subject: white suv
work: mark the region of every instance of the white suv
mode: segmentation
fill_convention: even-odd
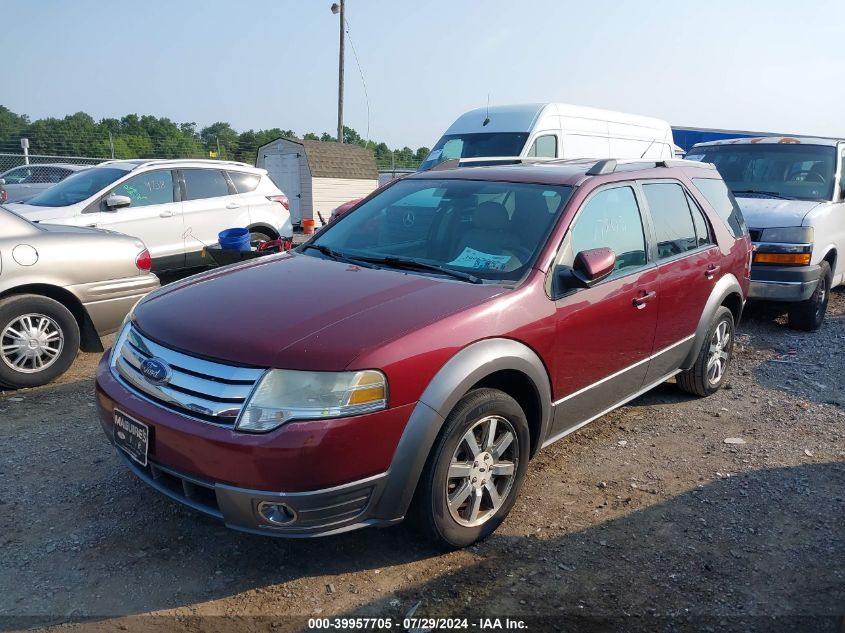
[[[288,201],[264,170],[237,161],[187,160],[141,160],[109,161],[69,177],[60,183],[30,199],[26,204],[6,205],[31,221],[104,228],[140,238],[150,251],[155,271],[184,269],[209,263],[201,258],[202,249],[217,242],[217,234],[224,229],[238,227],[249,228],[255,241],[293,236]]]

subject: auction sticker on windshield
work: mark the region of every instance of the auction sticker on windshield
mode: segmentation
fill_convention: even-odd
[[[134,460],[143,466],[147,465],[149,431],[147,425],[115,409],[114,414],[114,439],[115,445],[122,449]]]
[[[455,259],[448,264],[467,268],[493,270],[504,270],[511,257],[510,255],[494,255],[475,250],[469,247],[465,247],[464,251]]]

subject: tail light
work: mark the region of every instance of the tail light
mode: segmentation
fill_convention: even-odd
[[[145,248],[136,258],[135,262],[138,269],[142,271],[150,271],[152,263],[151,257],[149,251]]]
[[[4,203],[8,201],[8,193],[5,189],[1,189],[3,190],[0,190],[0,203]]]
[[[267,199],[272,202],[280,203],[288,212],[290,209],[288,197],[283,194],[279,195],[267,196]]]

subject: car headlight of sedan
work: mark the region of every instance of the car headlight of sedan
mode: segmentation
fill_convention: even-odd
[[[378,411],[387,408],[387,379],[381,372],[374,370],[346,372],[318,372],[274,369],[266,372],[245,404],[235,427],[238,431],[261,432],[270,431],[291,420],[312,420],[345,417]]]

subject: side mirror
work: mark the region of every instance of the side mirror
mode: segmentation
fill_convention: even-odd
[[[6,184],[5,179],[1,178],[0,179],[0,185],[4,185]]]
[[[587,288],[604,279],[613,272],[616,261],[616,256],[613,250],[609,248],[597,248],[579,252],[576,256],[572,267],[561,266],[556,272],[557,291],[579,288]]]
[[[131,205],[131,199],[127,196],[114,194],[110,194],[105,200],[105,206],[108,211],[115,211],[121,208],[127,207]]]

